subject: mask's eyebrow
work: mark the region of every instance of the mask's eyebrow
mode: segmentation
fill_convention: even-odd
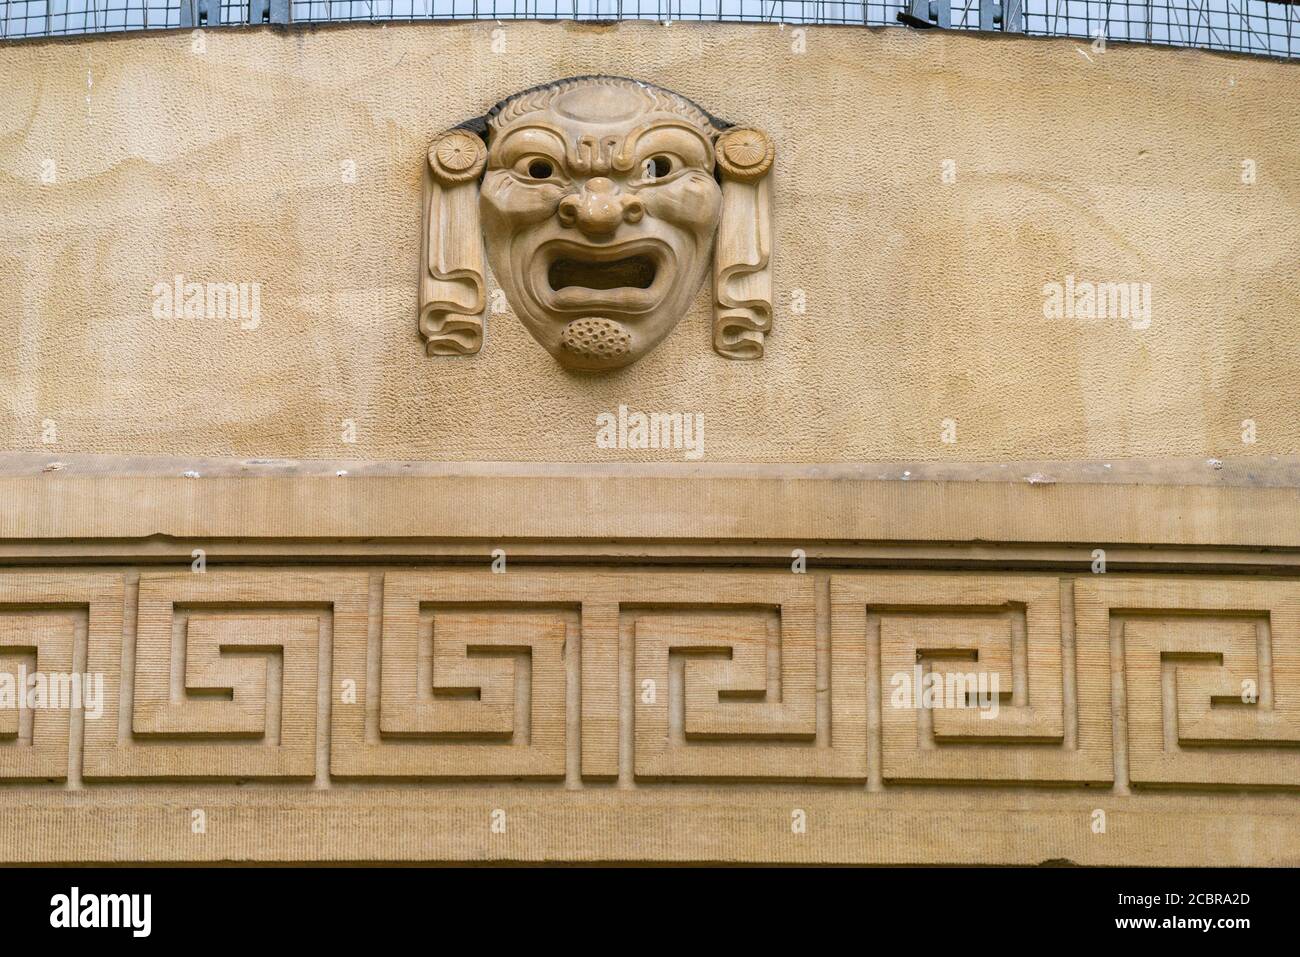
[[[668,120],[648,124],[630,132],[624,141],[615,161],[615,167],[622,169],[631,169],[635,162],[637,154],[658,145],[662,148],[675,147],[676,152],[687,154],[682,156],[683,160],[694,161],[707,168],[712,168],[714,161],[713,142],[698,128],[685,122]]]
[[[508,129],[491,147],[489,161],[495,167],[510,166],[519,158],[530,153],[544,153],[560,163],[568,159],[569,151],[563,138],[554,130],[547,127],[531,125]]]

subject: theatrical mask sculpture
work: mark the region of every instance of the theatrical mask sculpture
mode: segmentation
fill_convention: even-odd
[[[677,93],[631,79],[599,76],[566,79],[512,95],[480,118],[438,135],[429,151],[424,178],[424,227],[419,324],[429,355],[472,355],[482,347],[486,303],[483,248],[508,302],[530,334],[567,369],[594,371],[620,368],[644,356],[668,335],[685,314],[711,266],[714,288],[713,345],[719,354],[735,359],[760,359],[771,324],[771,214],[770,177],[775,148],[764,132],[724,123]]]

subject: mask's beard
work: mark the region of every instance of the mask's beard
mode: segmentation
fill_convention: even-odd
[[[624,358],[629,354],[631,343],[630,335],[621,324],[603,317],[586,317],[570,321],[561,332],[560,345],[563,350],[585,359],[610,361]]]

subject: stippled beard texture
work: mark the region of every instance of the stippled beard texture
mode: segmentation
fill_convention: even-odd
[[[560,339],[561,348],[574,357],[575,362],[599,368],[612,362],[621,364],[630,355],[632,338],[622,324],[603,317],[586,317],[571,321],[563,329]]]

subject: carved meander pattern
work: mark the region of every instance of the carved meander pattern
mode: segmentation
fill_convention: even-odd
[[[105,679],[102,715],[94,719],[66,710],[0,709],[0,782],[227,781],[233,780],[534,781],[571,787],[679,782],[789,782],[875,788],[904,784],[1155,788],[1300,788],[1300,583],[1275,580],[1035,573],[714,571],[519,567],[496,574],[469,568],[23,571],[0,573],[0,683],[25,671],[100,673]],[[896,707],[892,674],[996,674],[999,708],[991,719],[974,709]]]

